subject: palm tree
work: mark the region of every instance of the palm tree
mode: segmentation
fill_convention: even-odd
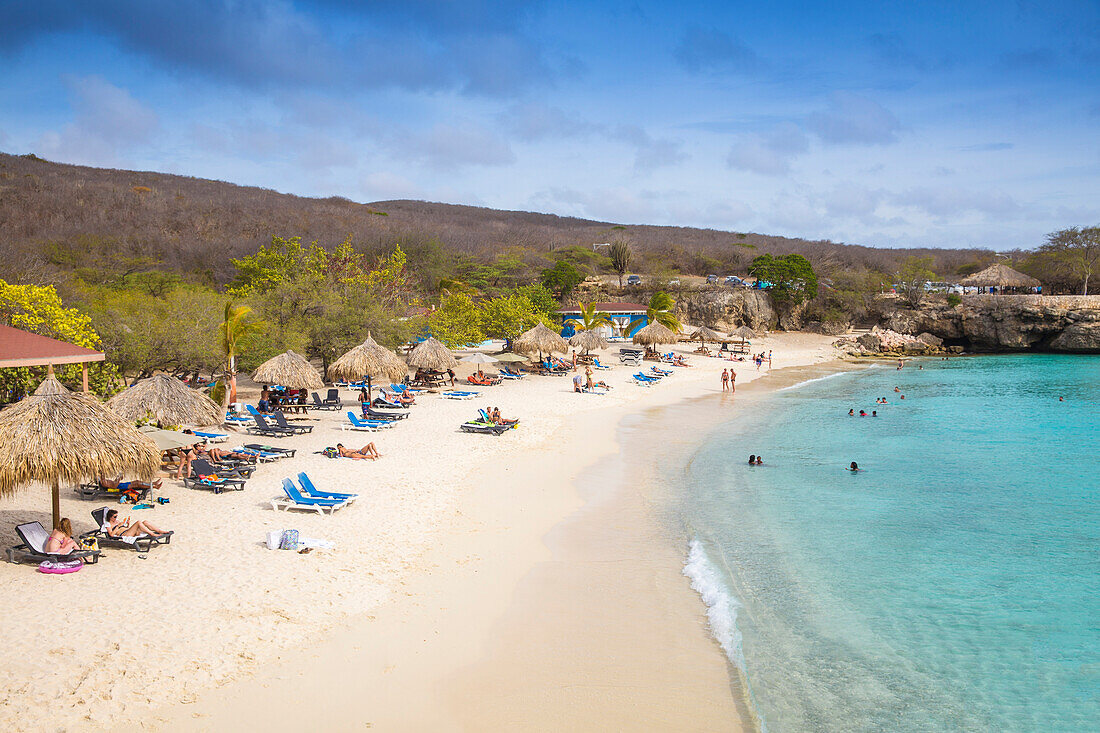
[[[257,321],[245,320],[254,312],[251,307],[242,305],[234,306],[231,301],[225,305],[224,322],[218,326],[222,350],[226,357],[225,368],[226,388],[223,399],[223,407],[236,400],[236,357],[238,352],[247,340],[261,331],[264,323]]]
[[[658,290],[650,299],[645,316],[639,316],[632,320],[627,327],[626,333],[632,333],[638,326],[650,323],[657,322],[676,332],[680,331],[681,325],[673,311],[675,301],[666,293]]]
[[[577,331],[585,331],[594,329],[605,325],[609,327],[613,325],[610,314],[602,311],[597,311],[595,303],[578,303],[580,314],[578,319],[571,319],[573,327]]]

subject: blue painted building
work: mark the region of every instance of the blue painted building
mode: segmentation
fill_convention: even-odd
[[[647,325],[648,321],[646,317],[647,306],[635,303],[619,302],[599,302],[594,304],[597,312],[603,312],[609,314],[613,327],[601,326],[599,330],[604,337],[611,337],[615,336],[630,337],[639,329]],[[574,322],[579,320],[581,311],[579,307],[561,308],[558,312],[562,320],[561,336],[568,338],[575,333]],[[641,317],[640,322],[630,329],[630,323]]]

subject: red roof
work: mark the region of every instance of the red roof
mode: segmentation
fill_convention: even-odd
[[[52,365],[104,361],[104,353],[0,324],[0,368]]]
[[[597,311],[612,313],[639,313],[643,314],[647,312],[647,306],[642,304],[622,302],[598,302],[594,304]],[[559,314],[579,314],[581,308],[577,307],[559,309]]]

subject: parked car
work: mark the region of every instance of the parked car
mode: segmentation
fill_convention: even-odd
[[[732,287],[736,287],[743,284],[743,280],[736,276],[730,275],[725,278],[725,284]]]
[[[673,279],[668,282],[669,287],[670,286],[679,286],[680,284],[680,280],[678,279]]]
[[[629,275],[625,284],[630,285],[640,285],[642,281],[640,275]]]
[[[717,283],[718,279],[718,275],[714,274],[709,274],[706,279],[707,284],[713,284]]]

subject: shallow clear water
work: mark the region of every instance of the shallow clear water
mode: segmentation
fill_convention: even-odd
[[[761,401],[753,418],[714,431],[684,471],[677,508],[693,542],[686,571],[708,605],[713,631],[748,680],[752,704],[767,731],[1100,731],[1100,453],[1100,358],[1030,355],[923,361],[924,370],[877,367],[813,382]],[[849,408],[879,411],[876,418],[847,417]],[[763,453],[766,466],[749,468],[748,454]],[[844,469],[854,459],[866,470],[853,474]]]

